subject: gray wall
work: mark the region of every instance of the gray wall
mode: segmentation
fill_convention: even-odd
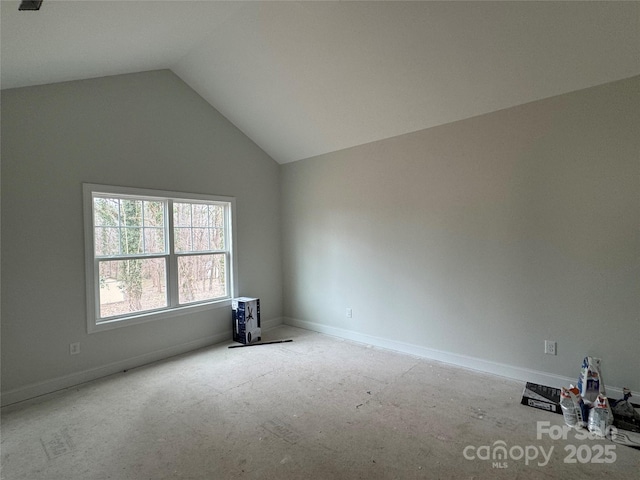
[[[583,355],[603,356],[606,383],[640,391],[638,349],[640,338],[640,76],[280,167],[169,70],[10,90],[2,91],[2,392],[15,399],[104,374],[125,364],[130,366],[224,337],[229,333],[229,313],[219,310],[86,335],[81,182],[236,196],[237,200],[240,294],[261,296],[263,319],[278,323],[284,311],[290,323],[398,347],[413,346],[478,361],[479,368],[490,363],[574,378]],[[543,355],[544,339],[558,341],[558,356]],[[68,343],[81,341],[82,354],[70,357]],[[353,307],[353,319],[345,318],[345,308]]]
[[[64,381],[29,390],[30,394],[109,372],[108,366],[132,365],[214,340],[231,333],[230,313],[226,308],[87,335],[86,330],[82,190],[84,182],[233,196],[237,198],[237,239],[240,295],[260,296],[263,320],[281,322],[282,308],[279,208],[279,165],[269,157],[169,70],[150,72],[2,91],[2,394],[60,377]],[[69,356],[70,342],[81,342],[81,355]]]
[[[605,383],[640,391],[640,236],[640,76],[625,80],[281,166],[285,322],[380,344],[444,352],[482,364],[508,365],[527,377],[529,370],[575,379],[584,355],[602,356]],[[557,340],[557,356],[544,355],[544,339]],[[345,308],[353,308],[353,319],[346,318]]]

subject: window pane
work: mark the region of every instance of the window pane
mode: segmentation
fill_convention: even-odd
[[[159,201],[144,201],[144,227],[164,227],[164,203]]]
[[[209,218],[210,216],[209,224],[211,227],[224,228],[224,207],[220,205],[210,205],[209,208]]]
[[[224,206],[212,204],[190,203],[176,203],[174,205],[174,225],[175,251],[180,253],[219,250],[225,249],[224,233],[225,217],[225,210]]]
[[[179,203],[177,202],[173,204],[174,206],[174,227],[191,227],[191,204],[185,203]]]
[[[137,254],[142,253],[142,228],[125,227],[120,230],[120,239],[121,251],[120,253],[125,255],[130,254]]]
[[[116,255],[120,253],[119,236],[119,229],[114,227],[96,227],[94,236],[95,244],[95,256],[103,256]]]
[[[174,238],[175,246],[174,248],[176,252],[185,252],[192,251],[192,247],[191,228],[179,227],[174,229]]]
[[[200,204],[192,204],[192,225],[195,227],[208,227],[208,205]]]
[[[94,199],[94,225],[99,226],[119,226],[119,200],[114,198],[103,198],[99,197]]]
[[[122,199],[120,202],[120,209],[121,225],[126,226],[130,226],[137,227],[142,226],[142,201],[138,200],[134,200]]]
[[[193,238],[193,251],[204,251],[209,250],[209,229],[205,228],[193,228],[192,232]]]
[[[131,313],[142,312],[167,306],[166,283],[166,263],[164,258],[156,258],[152,259],[112,260],[99,262],[99,270],[100,292],[99,297],[100,317],[104,318]]]
[[[164,221],[165,203],[161,201],[153,201],[95,197],[94,202],[94,226],[95,252],[96,256],[137,255],[143,253],[165,253],[166,249],[164,229]]]
[[[145,228],[144,231],[144,253],[165,253],[165,247],[164,230],[161,228]]]
[[[181,304],[224,297],[227,295],[226,283],[225,254],[210,254],[206,255],[178,256],[179,303]]]
[[[210,235],[211,249],[219,250],[223,250],[225,248],[224,235],[224,230],[221,228],[214,228],[210,230]]]

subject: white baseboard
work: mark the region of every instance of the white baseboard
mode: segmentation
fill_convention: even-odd
[[[5,392],[1,393],[0,405],[5,406],[84,383],[93,380],[151,363],[219,343],[231,340],[233,331],[229,330],[225,332],[182,344],[155,351],[102,366],[27,385]],[[263,330],[275,328],[283,324],[283,317],[279,317],[261,322]]]
[[[271,329],[275,328],[284,324],[284,318],[282,317],[278,317],[266,321],[262,321],[261,323],[261,327],[262,331],[267,331]]]
[[[576,383],[578,377],[572,378],[559,375],[491,361],[455,353],[443,351],[409,343],[387,339],[340,328],[288,317],[284,317],[284,324],[325,334],[360,343],[374,346],[454,365],[465,368],[525,382],[531,382],[557,388]],[[622,387],[606,385],[607,394],[614,398],[622,398]],[[633,397],[640,398],[640,393],[632,392]]]

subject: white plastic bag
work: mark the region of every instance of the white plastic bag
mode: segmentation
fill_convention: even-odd
[[[613,424],[613,414],[607,398],[608,397],[599,394],[593,406],[589,411],[588,426],[589,431],[603,437],[607,434],[609,426]]]
[[[594,403],[599,395],[606,396],[604,383],[601,376],[600,367],[601,360],[599,358],[591,357],[585,357],[582,364],[577,386],[584,401],[588,404]]]
[[[572,385],[568,388],[562,387],[560,395],[560,404],[565,422],[569,427],[580,428],[586,426],[587,415],[587,411],[578,389]]]

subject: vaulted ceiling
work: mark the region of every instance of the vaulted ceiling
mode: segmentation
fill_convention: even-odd
[[[88,0],[82,1],[44,0],[40,12],[18,12],[18,1],[1,1],[1,45],[0,68],[2,89],[166,68],[171,69],[278,162],[285,163],[447,123],[504,108],[640,74],[640,2],[429,2],[296,2]]]

